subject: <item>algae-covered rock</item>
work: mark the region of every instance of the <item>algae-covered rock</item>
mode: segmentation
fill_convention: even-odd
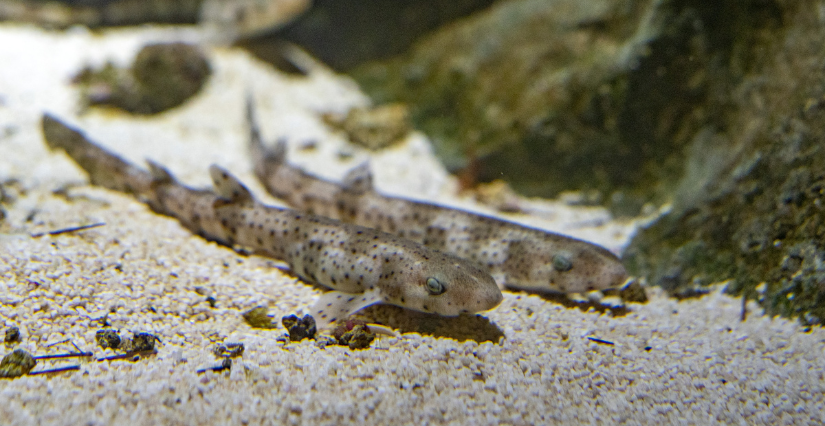
[[[0,378],[15,378],[29,373],[33,369],[37,362],[32,355],[22,349],[18,348],[3,357],[0,361]]]
[[[4,343],[7,345],[12,345],[21,342],[21,337],[19,328],[14,326],[10,327],[6,328],[4,336]]]
[[[307,338],[314,339],[317,331],[316,323],[314,319],[311,315],[304,315],[301,319],[294,315],[290,315],[282,317],[282,323],[288,332],[290,341],[295,342],[300,341]]]
[[[676,295],[702,294],[705,285],[730,279],[729,291],[760,299],[769,312],[802,317],[809,322],[818,322],[825,316],[822,193],[825,159],[822,153],[825,82],[821,68],[825,58],[819,1],[733,0],[710,2],[695,0],[550,1],[516,0],[497,3],[487,10],[440,29],[417,42],[409,52],[391,60],[364,65],[353,72],[377,102],[406,102],[415,125],[433,138],[438,152],[451,168],[475,170],[477,180],[504,179],[519,192],[549,196],[571,189],[595,189],[602,194],[601,201],[620,214],[636,214],[645,202],[670,203],[670,213],[638,235],[625,256],[634,273]]]
[[[120,347],[122,340],[117,330],[111,329],[102,329],[97,331],[95,335],[95,339],[97,343],[100,347],[104,349],[109,348],[116,349]]]
[[[798,110],[776,111],[773,119],[778,120],[785,114],[785,123],[777,122],[773,135],[766,130],[764,145],[758,148],[758,159],[744,175],[727,176],[733,186],[723,194],[670,213],[637,235],[625,255],[625,263],[634,273],[647,276],[653,284],[659,285],[675,295],[697,285],[701,286],[730,279],[728,291],[758,299],[770,315],[801,316],[806,323],[821,323],[825,318],[825,177],[825,111],[818,111],[796,117]]]
[[[401,141],[410,132],[409,114],[405,105],[395,103],[368,108],[356,107],[349,110],[345,116],[340,116],[330,113],[323,115],[324,122],[332,128],[342,132],[349,141],[372,150],[378,150],[389,147]]]
[[[651,284],[660,285],[673,295],[713,283],[730,280],[727,291],[758,300],[770,315],[798,316],[805,323],[821,323],[825,318],[825,211],[825,78],[821,64],[825,63],[825,30],[817,14],[821,3],[812,1],[792,2],[760,2],[772,7],[775,13],[772,23],[746,37],[732,38],[731,57],[724,59],[729,78],[716,86],[728,89],[714,94],[707,108],[718,113],[704,130],[695,133],[692,145],[687,149],[686,171],[675,192],[671,211],[636,236],[625,254],[626,264],[633,273],[648,277]]]
[[[82,88],[84,98],[89,105],[111,105],[135,114],[156,114],[180,105],[199,91],[206,82],[211,73],[211,68],[206,57],[198,47],[184,43],[169,43],[167,44],[149,44],[142,48],[129,69],[121,69],[109,63],[102,70],[85,69],[74,79]]]
[[[369,326],[365,321],[358,319],[348,319],[347,321],[337,324],[337,326],[333,331],[333,336],[337,340],[337,344],[347,346],[352,350],[359,349],[365,349],[369,347],[372,342],[376,337],[374,333],[370,331]]]
[[[646,201],[666,201],[686,170],[685,157],[697,133],[709,126],[714,130],[727,106],[722,99],[730,87],[730,61],[739,68],[749,66],[751,51],[736,51],[754,39],[763,28],[775,25],[772,2],[744,1],[592,0],[517,0],[496,3],[493,7],[438,30],[417,42],[408,53],[387,61],[363,65],[352,72],[377,102],[400,101],[409,104],[414,124],[431,137],[441,158],[453,171],[473,166],[476,180],[505,179],[520,193],[553,197],[563,190],[595,189],[602,193],[600,202],[611,205],[617,213],[636,214]]]
[[[630,179],[645,159],[637,153],[634,145],[648,141],[623,141],[618,130],[628,88],[627,74],[638,62],[647,41],[659,32],[658,24],[646,18],[660,1],[598,0],[584,2],[572,0],[522,0],[499,2],[489,9],[442,28],[415,44],[409,53],[389,61],[369,64],[355,69],[353,74],[377,102],[398,101],[409,103],[415,123],[434,140],[437,151],[448,167],[455,170],[466,166],[470,160],[479,160],[481,180],[504,177],[518,190],[531,194],[551,195],[565,189],[593,186],[600,187]]]
[[[260,306],[244,312],[243,317],[244,319],[250,327],[255,328],[271,329],[276,327],[268,313],[267,307]]]

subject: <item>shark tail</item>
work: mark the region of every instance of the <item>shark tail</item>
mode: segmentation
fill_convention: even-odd
[[[47,112],[42,118],[42,130],[46,144],[53,150],[58,149],[62,150],[87,172],[92,184],[119,191],[133,194],[141,198],[149,197],[153,191],[154,178],[151,173],[132,164],[111,152],[90,141],[82,131],[69,126]]]

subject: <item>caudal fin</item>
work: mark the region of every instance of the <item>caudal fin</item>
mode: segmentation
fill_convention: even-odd
[[[41,125],[46,144],[52,149],[61,149],[88,173],[91,183],[102,187],[143,196],[151,192],[152,177],[150,173],[128,162],[120,157],[89,140],[83,132],[67,125],[52,115],[45,113],[42,118]]]

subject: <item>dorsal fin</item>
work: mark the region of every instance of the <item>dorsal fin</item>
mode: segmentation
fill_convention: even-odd
[[[257,173],[265,172],[272,167],[282,165],[286,159],[286,142],[283,140],[278,140],[274,147],[268,150],[265,148],[258,124],[255,117],[255,113],[254,100],[252,95],[248,92],[246,103],[246,115],[249,132],[250,149]]]
[[[251,93],[248,92],[246,98],[246,117],[249,134],[250,146],[253,157],[257,157],[264,158],[264,148],[258,124],[255,118],[255,114],[254,99]]]
[[[147,159],[146,162],[148,166],[150,172],[152,176],[153,182],[158,183],[167,183],[176,182],[174,177],[169,170],[160,164],[155,162],[152,160]]]
[[[343,187],[348,190],[357,193],[365,193],[373,190],[373,179],[370,167],[368,162],[364,162],[349,171],[345,176],[342,183]]]
[[[239,180],[224,169],[219,166],[212,164],[209,169],[216,192],[222,197],[226,199],[231,204],[254,204],[255,200],[251,193]]]
[[[270,164],[282,164],[286,161],[287,148],[287,144],[286,140],[282,138],[277,140],[275,144],[271,149],[266,151],[265,154],[266,161]]]

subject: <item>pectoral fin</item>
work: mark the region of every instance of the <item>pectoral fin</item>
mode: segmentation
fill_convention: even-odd
[[[311,313],[315,319],[320,329],[331,323],[336,321],[345,319],[352,314],[366,307],[381,301],[380,297],[375,292],[357,293],[346,293],[335,291],[329,291],[320,296],[311,309]]]

